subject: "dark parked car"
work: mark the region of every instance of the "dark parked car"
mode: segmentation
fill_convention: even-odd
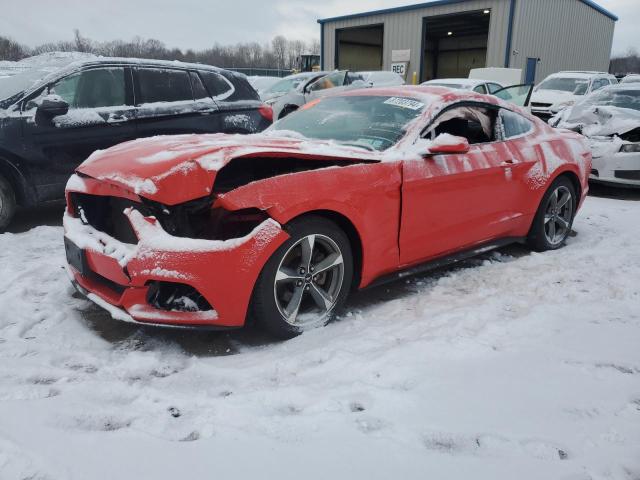
[[[34,205],[64,198],[64,186],[75,168],[93,152],[132,139],[158,135],[188,133],[252,133],[261,131],[272,123],[272,109],[263,103],[244,75],[204,65],[164,61],[87,57],[79,61],[73,56],[48,56],[28,69],[10,77],[0,79],[0,230],[8,225],[17,205]]]

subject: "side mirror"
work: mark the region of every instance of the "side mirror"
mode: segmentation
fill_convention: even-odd
[[[431,142],[427,149],[426,155],[455,154],[464,154],[469,152],[470,148],[469,142],[466,138],[445,134],[441,134],[436,139]]]
[[[37,109],[37,113],[44,115],[48,117],[53,117],[67,114],[69,109],[69,104],[60,97],[56,95],[51,94],[44,97],[41,102]]]

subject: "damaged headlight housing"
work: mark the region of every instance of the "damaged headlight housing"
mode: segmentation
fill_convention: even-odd
[[[640,153],[640,143],[629,143],[631,144],[626,144],[621,146],[620,152],[623,153]]]

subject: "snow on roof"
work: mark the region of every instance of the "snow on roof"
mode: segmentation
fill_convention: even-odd
[[[608,76],[611,75],[605,72],[575,71],[562,71],[550,75],[546,78],[560,78],[558,77],[567,78],[589,78],[596,75],[606,75]]]

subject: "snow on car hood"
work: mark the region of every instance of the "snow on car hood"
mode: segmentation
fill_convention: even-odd
[[[337,159],[356,162],[381,160],[381,152],[373,152],[358,148],[345,146],[330,141],[310,140],[303,137],[290,136],[285,132],[264,132],[252,135],[232,135],[224,134],[159,136],[131,141],[107,149],[94,152],[77,170],[80,174],[124,188],[148,199],[168,205],[175,205],[211,194],[217,172],[233,159],[241,157],[259,157],[255,161],[265,161],[264,156],[294,155],[298,158],[314,161],[326,159]]]
[[[611,106],[603,106],[578,104],[578,105],[563,110],[558,117],[553,119],[555,126],[580,132],[587,137],[621,135],[640,127],[640,111],[631,109]]]

